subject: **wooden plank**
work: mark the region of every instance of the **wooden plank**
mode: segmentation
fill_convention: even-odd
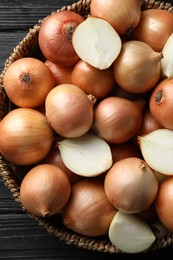
[[[39,20],[51,13],[53,11],[55,11],[65,5],[68,5],[73,3],[77,1],[73,0],[59,1],[58,0],[48,1],[40,1],[42,0],[30,1],[32,0],[26,1],[19,0],[11,1],[1,0],[0,3],[0,31],[7,30],[25,30],[31,27],[36,24]]]

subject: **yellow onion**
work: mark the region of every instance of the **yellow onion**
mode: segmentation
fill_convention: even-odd
[[[141,41],[137,41],[133,40],[134,41],[128,41],[122,44],[121,52],[113,64],[114,77],[119,86],[129,92],[136,93],[143,93],[148,91],[153,88],[160,78],[161,72],[161,64],[160,62],[163,57],[162,53],[156,52],[147,44]]]
[[[80,234],[88,236],[99,236],[104,235],[108,233],[109,226],[117,210],[111,205],[106,196],[104,190],[103,182],[99,179],[93,178],[86,178],[79,181],[72,185],[71,194],[70,198],[68,202],[62,211],[62,218],[63,222],[67,227]]]
[[[91,15],[97,17],[104,19],[109,22],[120,35],[125,34],[130,34],[134,29],[137,25],[140,19],[141,13],[141,1],[139,0],[106,0],[108,1],[102,0],[92,0],[91,2],[90,9]]]
[[[152,115],[158,122],[159,124],[168,129],[169,129],[173,130],[173,119],[172,115],[173,107],[173,89],[172,87],[173,81],[172,77],[171,79],[166,78],[158,83],[153,90],[150,96],[149,103],[149,108]]]
[[[41,217],[48,217],[60,212],[67,202],[70,196],[71,186],[68,178],[65,173],[58,167],[54,165],[46,164],[39,164],[41,165],[34,166],[25,176],[22,181],[20,188],[20,200],[25,209],[36,216]]]
[[[170,209],[172,209],[173,199],[173,176],[170,176],[170,177],[166,179],[160,184],[157,196],[155,200],[155,206],[158,218],[164,226],[166,228],[171,232],[173,232],[173,211]]]
[[[3,85],[7,95],[12,103],[13,102],[16,106],[21,107],[27,107],[34,108],[43,105],[46,97],[49,92],[55,85],[55,81],[53,76],[49,68],[43,62],[38,59],[30,57],[23,57],[13,62],[7,69],[4,75],[3,81]]]
[[[155,8],[154,8],[152,9],[143,10],[141,13],[140,21],[132,33],[131,37],[132,39],[142,41],[150,45],[156,52],[161,52],[168,38],[173,32],[173,13],[166,10]]]
[[[49,123],[54,130],[61,136],[71,138],[78,137],[86,133],[91,127],[93,120],[93,103],[85,92],[78,87],[72,84],[60,84],[52,89],[48,94],[46,98],[45,105],[46,116]]]
[[[147,164],[144,160],[136,157],[129,157],[118,161],[114,163],[110,170],[106,174],[104,183],[105,191],[106,195],[108,199],[114,207],[123,212],[130,213],[138,213],[148,208],[154,201],[157,194],[158,188],[158,181],[154,171]]]
[[[98,101],[98,99],[102,99],[106,97],[111,94],[114,89],[115,85],[115,81],[112,66],[107,69],[101,70],[92,66],[86,62],[80,60],[74,67],[71,77],[71,83],[79,87],[87,94],[92,94]]]
[[[52,129],[48,124],[45,116],[40,112],[34,109],[30,108],[16,108],[8,113],[2,120],[0,123],[0,151],[3,156],[8,160],[16,164],[21,165],[27,165],[32,164],[38,162],[46,156],[50,149],[52,145],[54,138],[54,133]]]
[[[103,100],[99,102],[94,111],[94,119],[92,129],[96,134],[108,142],[113,143],[122,143],[128,141],[138,130],[141,124],[142,118],[142,110],[140,106],[135,102],[123,98],[117,97],[108,97]]]

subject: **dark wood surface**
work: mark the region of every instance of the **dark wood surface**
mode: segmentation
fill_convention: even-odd
[[[45,259],[49,260],[54,259],[95,259],[98,257],[102,259],[127,259],[132,255],[113,255],[86,250],[69,245],[49,233],[23,212],[17,203],[13,199],[9,191],[5,186],[2,179],[0,177],[0,259],[22,259],[20,260],[29,259],[35,260],[40,259]],[[53,11],[60,8],[65,5],[71,4],[75,2],[75,0],[32,0],[25,1],[21,0],[1,0],[0,3],[0,71],[3,69],[4,63],[12,50],[23,38],[31,27],[37,23],[39,19],[44,17]],[[142,256],[147,258],[153,256],[168,256],[169,253],[173,253],[173,246],[168,247],[146,255],[142,253]],[[139,258],[140,254],[132,256]],[[173,1],[166,1],[173,3]]]

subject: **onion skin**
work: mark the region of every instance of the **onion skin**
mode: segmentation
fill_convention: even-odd
[[[131,93],[144,93],[152,89],[156,85],[160,78],[161,74],[161,65],[160,61],[163,57],[162,53],[156,52],[147,44],[141,41],[130,40],[122,44],[121,52],[113,64],[113,70],[115,79],[119,86],[125,90]]]
[[[112,66],[107,69],[101,70],[92,66],[86,62],[82,60],[80,60],[74,67],[74,69],[72,73],[72,84],[73,84],[79,87],[87,94],[92,94],[98,101],[98,99],[102,99],[106,97],[111,94],[113,90],[115,85],[115,81]]]
[[[168,38],[173,32],[173,13],[166,10],[158,9],[148,9],[143,11],[142,10],[140,20],[137,26],[132,33],[131,38],[132,39],[142,41],[148,44],[157,52],[161,52]]]
[[[141,2],[138,0],[106,0],[108,1],[102,0],[92,0],[90,6],[90,11],[92,16],[98,17],[104,19],[109,22],[120,35],[129,34],[130,34],[137,25],[140,19],[141,13]]]
[[[58,167],[53,165],[47,164],[42,164],[34,167],[27,173],[22,181],[20,188],[20,200],[25,209],[36,216],[41,217],[48,217],[60,212],[67,202],[70,196],[71,190],[71,186],[68,178],[64,172]]]
[[[123,212],[130,213],[138,213],[148,208],[154,201],[158,191],[158,181],[154,171],[147,165],[143,159],[132,157],[128,157],[117,162],[112,165],[111,169],[107,173],[105,177],[104,186],[106,195],[108,199],[114,207]]]
[[[48,94],[45,101],[46,115],[48,121],[53,129],[60,135],[64,137],[71,138],[78,137],[86,133],[91,127],[93,120],[93,104],[85,92],[78,87],[72,84],[61,84],[52,89]]]
[[[170,209],[172,209],[173,201],[173,178],[171,175],[170,177],[166,179],[160,184],[157,196],[155,200],[155,204],[157,215],[162,224],[171,232],[173,232],[173,211]]]
[[[29,108],[16,108],[8,113],[2,120],[0,123],[0,133],[1,131],[0,140],[0,151],[3,156],[8,160],[16,164],[21,165],[27,165],[32,164],[38,162],[46,156],[50,149],[52,145],[54,138],[54,133],[52,129],[48,124],[44,115],[40,112],[36,110]]]
[[[40,48],[42,52],[46,59],[47,59],[54,63],[64,66],[70,66],[75,64],[79,59],[79,58],[74,49],[72,43],[72,35],[77,25],[79,25],[84,19],[82,16],[74,12],[67,10],[63,10],[63,11],[55,13],[47,17],[47,18],[43,23],[40,28],[38,37],[39,45]]]
[[[48,60],[47,59],[45,63],[51,71],[55,80],[55,85],[57,85],[67,83],[71,84],[72,83],[71,80],[71,75],[74,68],[73,64],[72,66],[61,66],[52,62]]]
[[[43,105],[46,97],[49,92],[55,85],[55,81],[53,76],[49,68],[41,61],[35,58],[27,57],[16,60],[12,63],[7,69],[4,75],[3,82],[4,88],[8,97],[16,106],[34,108]]]
[[[117,211],[110,203],[107,199],[104,190],[103,182],[99,179],[95,178],[86,178],[79,181],[72,185],[71,194],[69,201],[63,209],[62,214],[62,218],[64,225],[76,232],[80,234],[93,237],[98,236],[104,235],[108,233],[109,226],[114,216]]]
[[[121,143],[125,142],[129,140],[133,137],[138,130],[141,124],[142,120],[142,111],[138,105],[134,102],[123,98],[117,97],[108,97],[101,101],[94,110],[94,119],[92,129],[96,134],[105,140],[110,143]]]
[[[149,102],[149,106],[151,114],[155,117],[158,122],[164,127],[161,128],[166,128],[172,130],[173,130],[173,120],[172,116],[173,106],[173,91],[172,87],[173,83],[173,79],[169,79],[167,78],[158,83],[151,94]]]

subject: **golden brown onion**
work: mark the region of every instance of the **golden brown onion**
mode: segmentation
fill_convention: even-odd
[[[41,164],[34,167],[27,173],[22,181],[20,188],[20,200],[25,209],[36,216],[41,217],[48,217],[60,212],[67,202],[70,196],[71,186],[68,178],[64,172],[58,167],[53,165],[47,164]]]
[[[139,128],[141,124],[142,120],[142,109],[134,102],[123,98],[117,97],[108,97],[103,100],[95,107],[94,114],[94,120],[92,128],[95,133],[102,138],[111,143],[122,143],[127,141],[135,135]]]
[[[145,93],[153,88],[160,78],[161,72],[161,65],[160,60],[163,58],[162,53],[156,52],[147,44],[141,41],[137,41],[133,40],[134,41],[128,41],[123,43],[120,54],[114,62],[113,65],[114,77],[119,86],[129,92],[134,93]]]
[[[29,108],[16,108],[10,112],[4,117],[0,123],[0,151],[5,158],[10,161],[16,164],[21,165],[27,165],[32,164],[38,162],[46,156],[50,149],[52,145],[54,138],[54,134],[52,128],[48,124],[45,116],[40,112],[36,110]]]
[[[104,186],[106,195],[108,199],[114,207],[123,212],[130,213],[138,213],[145,210],[152,204],[155,199],[158,189],[158,181],[154,171],[147,165],[145,161],[139,158],[135,157],[129,157],[119,161],[115,163],[107,173],[105,177]]]
[[[86,133],[91,127],[93,120],[93,104],[90,99],[85,92],[78,87],[72,84],[62,84],[53,88],[48,94],[46,98],[45,104],[46,116],[48,121],[54,130],[59,134],[64,137],[71,138],[78,137]]]
[[[92,178],[86,178],[79,181],[72,185],[71,195],[69,200],[62,212],[62,216],[63,222],[67,227],[80,234],[88,236],[99,236],[104,235],[108,233],[109,226],[114,216],[117,211],[111,204],[108,200],[105,194],[104,189],[103,183],[100,179]]]

